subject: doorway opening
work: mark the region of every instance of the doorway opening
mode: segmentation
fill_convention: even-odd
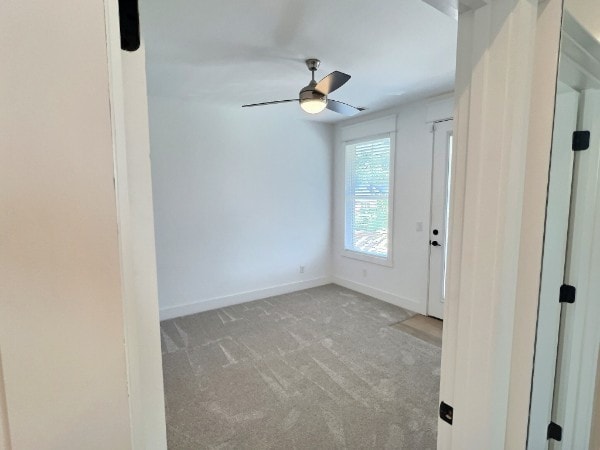
[[[234,7],[217,2],[175,7],[151,0],[141,7],[146,40],[149,112],[161,330],[169,446],[179,449],[201,445],[304,448],[320,446],[434,448],[436,439],[440,369],[440,334],[431,339],[415,317],[427,314],[430,283],[432,215],[432,172],[448,171],[449,155],[445,148],[445,169],[433,167],[430,129],[432,123],[449,130],[455,66],[456,21],[419,0],[401,3],[386,0],[376,10],[361,2],[297,2],[292,0],[258,7],[238,0]],[[344,83],[324,95],[312,95],[329,73],[347,73]],[[447,211],[441,211],[437,230],[440,242],[447,242]],[[328,108],[333,98],[356,106],[349,117],[340,105]],[[366,33],[357,34],[345,25],[358,17]],[[296,103],[317,103],[311,115]],[[447,205],[448,191],[434,197]],[[413,74],[403,71],[410,59]],[[312,7],[322,12],[317,18],[310,13]]]
[[[430,258],[429,263],[429,284],[427,308],[427,315],[443,320],[444,306],[446,295],[446,288],[448,249],[449,217],[450,206],[452,149],[453,137],[453,119],[433,123],[433,150],[431,204]]]

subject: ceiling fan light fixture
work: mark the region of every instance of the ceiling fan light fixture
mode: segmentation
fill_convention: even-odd
[[[301,99],[300,104],[301,108],[306,112],[310,114],[315,114],[319,113],[325,109],[327,105],[327,101],[325,97],[320,98],[315,98]]]
[[[306,112],[310,114],[315,114],[319,113],[325,109],[327,105],[327,95],[318,91],[315,88],[317,82],[313,79],[310,83],[301,90],[299,94],[299,99],[300,107]]]

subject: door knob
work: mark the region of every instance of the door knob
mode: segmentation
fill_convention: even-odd
[[[430,245],[436,247],[440,247],[441,245],[438,241],[434,240],[432,241],[430,241]]]

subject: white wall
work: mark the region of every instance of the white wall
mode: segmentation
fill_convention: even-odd
[[[0,17],[0,59],[4,61],[0,85],[0,231],[0,348],[6,403],[0,398],[1,416],[8,416],[8,430],[4,424],[0,446],[5,449],[8,431],[11,449],[25,450],[66,449],[129,449],[131,445],[121,274],[114,179],[113,138],[109,100],[109,85],[104,1],[98,0],[82,3],[72,0],[61,0],[48,4],[33,2],[3,2]]]
[[[10,440],[8,418],[8,411],[6,401],[6,393],[4,383],[4,377],[2,367],[2,356],[0,352],[0,449],[5,450],[10,449]]]
[[[420,313],[426,313],[428,281],[432,151],[431,121],[451,118],[453,105],[452,98],[442,97],[438,99],[415,102],[394,109],[349,120],[336,125],[335,131],[334,182],[334,209],[332,262],[333,282]],[[343,127],[390,115],[396,116],[396,141],[395,178],[393,204],[393,237],[392,250],[393,266],[389,267],[342,256],[344,245],[344,209],[345,170],[344,155],[345,149],[341,136]],[[417,231],[420,223],[422,231]]]
[[[331,125],[286,118],[281,112],[287,105],[248,109],[214,106],[195,101],[149,96],[149,105],[157,256],[161,318],[174,317],[329,282],[330,262],[331,184],[333,131]],[[299,273],[299,265],[305,266],[305,273]]]

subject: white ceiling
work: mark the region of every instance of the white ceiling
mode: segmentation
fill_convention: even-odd
[[[141,0],[142,26],[147,49],[148,88],[151,95],[173,96],[234,107],[247,103],[296,98],[300,89],[308,83],[311,76],[303,61],[309,57],[317,57],[323,62],[316,76],[317,80],[334,70],[349,73],[353,78],[330,97],[371,111],[386,108],[418,97],[434,95],[452,90],[454,80],[457,22],[420,0],[168,0]],[[284,104],[263,107],[276,108],[283,114],[298,114],[299,107],[293,104]],[[328,111],[314,117],[327,122],[343,119],[341,115]]]
[[[596,0],[567,0],[565,3],[565,7],[583,27],[591,33],[596,39],[600,41],[600,1]]]

